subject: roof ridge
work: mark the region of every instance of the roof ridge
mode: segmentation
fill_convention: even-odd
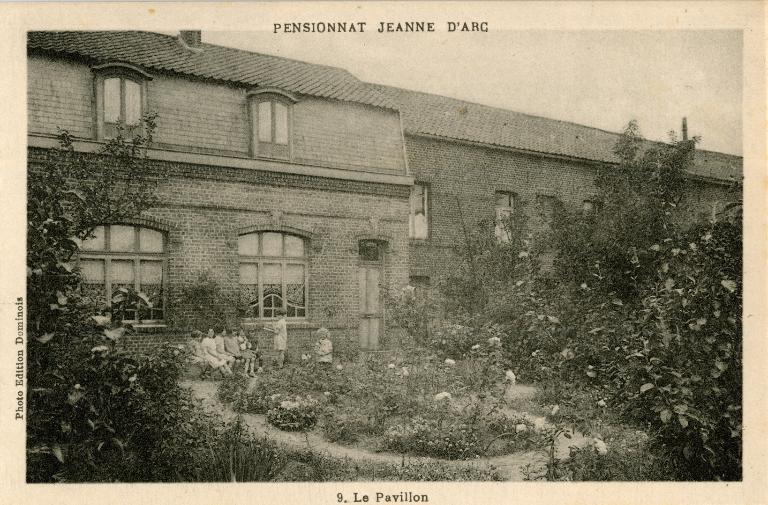
[[[363,83],[359,78],[347,69],[342,67],[319,63],[310,62],[293,58],[271,54],[224,45],[201,41],[200,45],[214,47],[253,55],[257,55],[273,59],[293,62],[309,66],[322,67],[343,72],[355,78],[358,82]],[[145,33],[176,39],[179,37],[158,32],[144,31],[136,31],[138,32]]]
[[[377,83],[369,83],[378,86],[388,88],[409,93],[416,93],[439,98],[452,100],[474,106],[479,106],[505,112],[509,112],[537,119],[543,119],[549,121],[553,121],[564,124],[576,126],[583,128],[587,128],[609,134],[614,135],[621,135],[621,133],[607,130],[593,126],[583,124],[535,114],[520,111],[486,104],[464,99],[433,93],[415,90]]]

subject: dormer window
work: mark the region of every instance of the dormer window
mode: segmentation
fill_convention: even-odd
[[[255,157],[286,159],[290,158],[291,109],[296,100],[291,96],[275,90],[260,90],[252,93],[251,116],[253,123],[253,149]]]
[[[97,127],[99,139],[115,138],[118,133],[118,124],[123,126],[122,137],[130,138],[137,133],[143,116],[146,111],[146,88],[145,83],[149,76],[137,69],[124,65],[113,64],[94,68],[98,73],[96,79],[96,98],[98,122]]]

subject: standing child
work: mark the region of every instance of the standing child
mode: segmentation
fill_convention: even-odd
[[[286,309],[280,308],[275,311],[275,313],[279,319],[272,324],[264,328],[274,333],[274,349],[277,353],[276,358],[276,364],[279,368],[283,368],[285,357],[285,352],[287,348],[287,334]]]
[[[317,362],[329,365],[332,364],[333,358],[332,359],[333,347],[332,343],[329,337],[330,335],[328,328],[321,327],[317,332],[318,341],[315,345],[315,351],[317,355]]]

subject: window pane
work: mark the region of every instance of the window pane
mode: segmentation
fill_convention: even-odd
[[[81,259],[80,264],[82,282],[86,284],[104,284],[105,279],[104,272],[104,260]]]
[[[287,291],[286,295],[287,309],[287,317],[306,317],[305,289],[304,276],[304,265],[286,265],[286,287]]]
[[[113,291],[118,284],[122,287],[128,286],[135,287],[134,278],[135,280],[134,263],[132,260],[112,260],[110,266],[110,278],[113,285]]]
[[[239,283],[242,285],[254,285],[258,284],[258,265],[249,263],[241,263],[239,266]]]
[[[163,234],[155,230],[144,228],[140,228],[140,250],[143,252],[147,252],[158,253],[163,252]]]
[[[141,282],[140,289],[148,298],[152,307],[142,307],[140,315],[140,319],[150,319],[154,320],[163,318],[163,265],[162,261],[149,261],[141,260],[140,267]]]
[[[125,111],[126,115],[125,122],[129,125],[134,125],[140,122],[141,116],[141,88],[139,84],[130,80],[125,80]]]
[[[252,256],[258,255],[258,234],[252,233],[253,234],[241,235],[238,238],[238,251],[239,255]]]
[[[81,288],[82,296],[88,298],[97,305],[106,306],[105,277],[105,271],[104,260],[81,259],[80,263],[80,267],[82,279]]]
[[[283,235],[279,233],[269,232],[262,235],[262,246],[263,250],[262,254],[265,256],[282,256],[282,243]]]
[[[280,264],[265,264],[263,274],[263,284],[282,284],[282,269]]]
[[[93,231],[93,238],[90,238],[83,241],[80,246],[83,251],[103,251],[105,248],[105,231],[103,226],[97,226]]]
[[[240,313],[242,317],[259,317],[258,282],[258,264],[244,263],[239,264],[239,277]]]
[[[110,251],[135,251],[135,234],[133,226],[117,225],[112,225],[110,228]]]
[[[263,307],[263,316],[271,318],[276,316],[276,309],[281,308],[283,303],[282,282],[282,269],[280,264],[265,264],[262,283],[263,295],[262,303]]]
[[[272,132],[271,109],[271,102],[258,102],[258,122],[257,126],[258,132],[258,139],[262,142],[272,142]]]
[[[142,288],[147,285],[152,285],[161,284],[163,275],[162,261],[155,261],[143,260],[140,262],[141,280],[141,284]]]
[[[289,235],[285,235],[285,255],[291,257],[304,257],[304,240],[299,237]]]
[[[294,264],[289,264],[285,266],[286,278],[286,284],[304,284],[304,265]]]
[[[104,122],[111,123],[116,123],[120,116],[120,106],[121,102],[120,97],[120,78],[109,78],[104,80]]]
[[[279,102],[275,102],[275,143],[286,145],[288,144],[288,111],[287,106]]]

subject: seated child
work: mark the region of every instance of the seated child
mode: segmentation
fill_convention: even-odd
[[[260,358],[258,352],[253,350],[252,344],[247,338],[244,330],[240,329],[237,339],[241,356],[244,361],[244,374],[254,377],[255,375],[255,361]]]
[[[315,351],[317,355],[317,359],[318,363],[331,364],[333,360],[332,356],[333,350],[333,346],[331,341],[329,338],[329,329],[322,327],[317,330],[318,341],[315,345]]]
[[[232,355],[235,359],[236,363],[242,361],[242,357],[239,343],[238,338],[234,331],[230,332],[225,332],[223,336],[225,351],[228,354]]]
[[[235,356],[231,353],[227,352],[225,342],[225,338],[227,334],[226,329],[222,329],[214,338],[216,350],[220,358],[225,360],[228,366],[232,367],[236,360]],[[214,330],[209,330],[209,337],[213,331]]]
[[[208,335],[204,338],[202,332],[197,332],[196,336],[200,342],[199,347],[202,353],[203,358],[214,370],[218,370],[225,375],[231,375],[232,372],[226,361],[219,354],[216,349],[216,343],[212,335],[213,331],[211,329]]]

